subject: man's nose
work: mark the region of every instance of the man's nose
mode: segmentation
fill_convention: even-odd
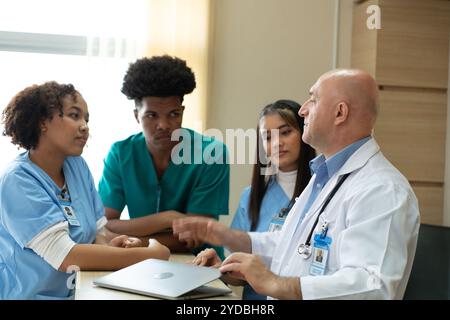
[[[304,117],[306,116],[308,112],[308,108],[309,100],[305,101],[302,105],[302,106],[299,110],[298,114],[300,117]]]
[[[164,130],[169,128],[169,124],[167,120],[167,119],[163,118],[165,117],[160,117],[158,120],[157,125],[157,129]]]

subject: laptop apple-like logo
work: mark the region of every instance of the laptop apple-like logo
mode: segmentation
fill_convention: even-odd
[[[161,273],[160,273],[153,275],[153,278],[158,279],[166,279],[174,276],[174,274],[170,272],[163,272]]]

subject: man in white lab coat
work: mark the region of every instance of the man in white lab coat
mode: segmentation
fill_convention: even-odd
[[[220,265],[220,261],[212,250],[203,251],[195,260],[196,264],[220,266],[221,272],[248,282],[258,293],[280,299],[399,299],[403,297],[411,269],[416,247],[419,225],[419,212],[417,200],[407,180],[383,155],[372,134],[378,110],[378,89],[375,80],[368,74],[359,70],[335,70],[322,75],[310,90],[310,96],[298,113],[306,119],[302,139],[321,153],[310,165],[314,176],[291,210],[281,231],[260,233],[246,233],[230,229],[215,221],[202,218],[181,219],[174,222],[173,229],[180,239],[194,239],[228,247],[233,253]]]

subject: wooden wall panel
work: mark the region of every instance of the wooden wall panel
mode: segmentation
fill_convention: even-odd
[[[385,155],[411,182],[419,199],[422,219],[424,223],[443,224],[444,179],[448,81],[450,24],[450,1],[438,0],[366,0],[355,1],[353,13],[352,54],[352,67],[364,69],[373,75],[378,84],[384,89],[380,91],[380,114],[376,125],[374,134]],[[368,15],[366,11],[370,4],[378,5],[381,10],[381,30],[369,30],[366,26]]]
[[[421,217],[421,223],[439,225],[443,225],[443,208],[444,192],[442,186],[429,186],[418,184],[412,183],[412,186],[417,198],[418,198]]]
[[[434,182],[442,183],[444,181],[447,104],[447,95],[442,92],[435,92],[411,90],[380,90],[380,113],[376,123],[374,135],[386,157],[411,181]]]
[[[366,11],[367,6],[372,5],[378,5],[379,0],[371,0],[354,6],[353,18],[352,39],[351,64],[353,68],[356,68],[364,70],[370,73],[375,78],[376,61],[377,47],[376,49],[377,41],[377,30],[369,30],[366,25],[368,15]]]
[[[450,1],[432,0],[380,0],[381,18],[381,28],[378,32],[377,43],[376,68],[376,77],[379,84],[384,85],[414,87],[447,89],[448,76],[450,21]],[[365,2],[363,7],[367,7]]]

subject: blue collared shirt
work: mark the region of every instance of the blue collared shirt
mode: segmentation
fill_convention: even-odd
[[[307,202],[302,213],[300,222],[308,211],[320,192],[329,180],[360,147],[369,140],[371,139],[371,136],[368,136],[353,143],[340,151],[327,160],[323,154],[317,157],[310,161],[310,166],[311,174],[316,176],[312,190]]]

